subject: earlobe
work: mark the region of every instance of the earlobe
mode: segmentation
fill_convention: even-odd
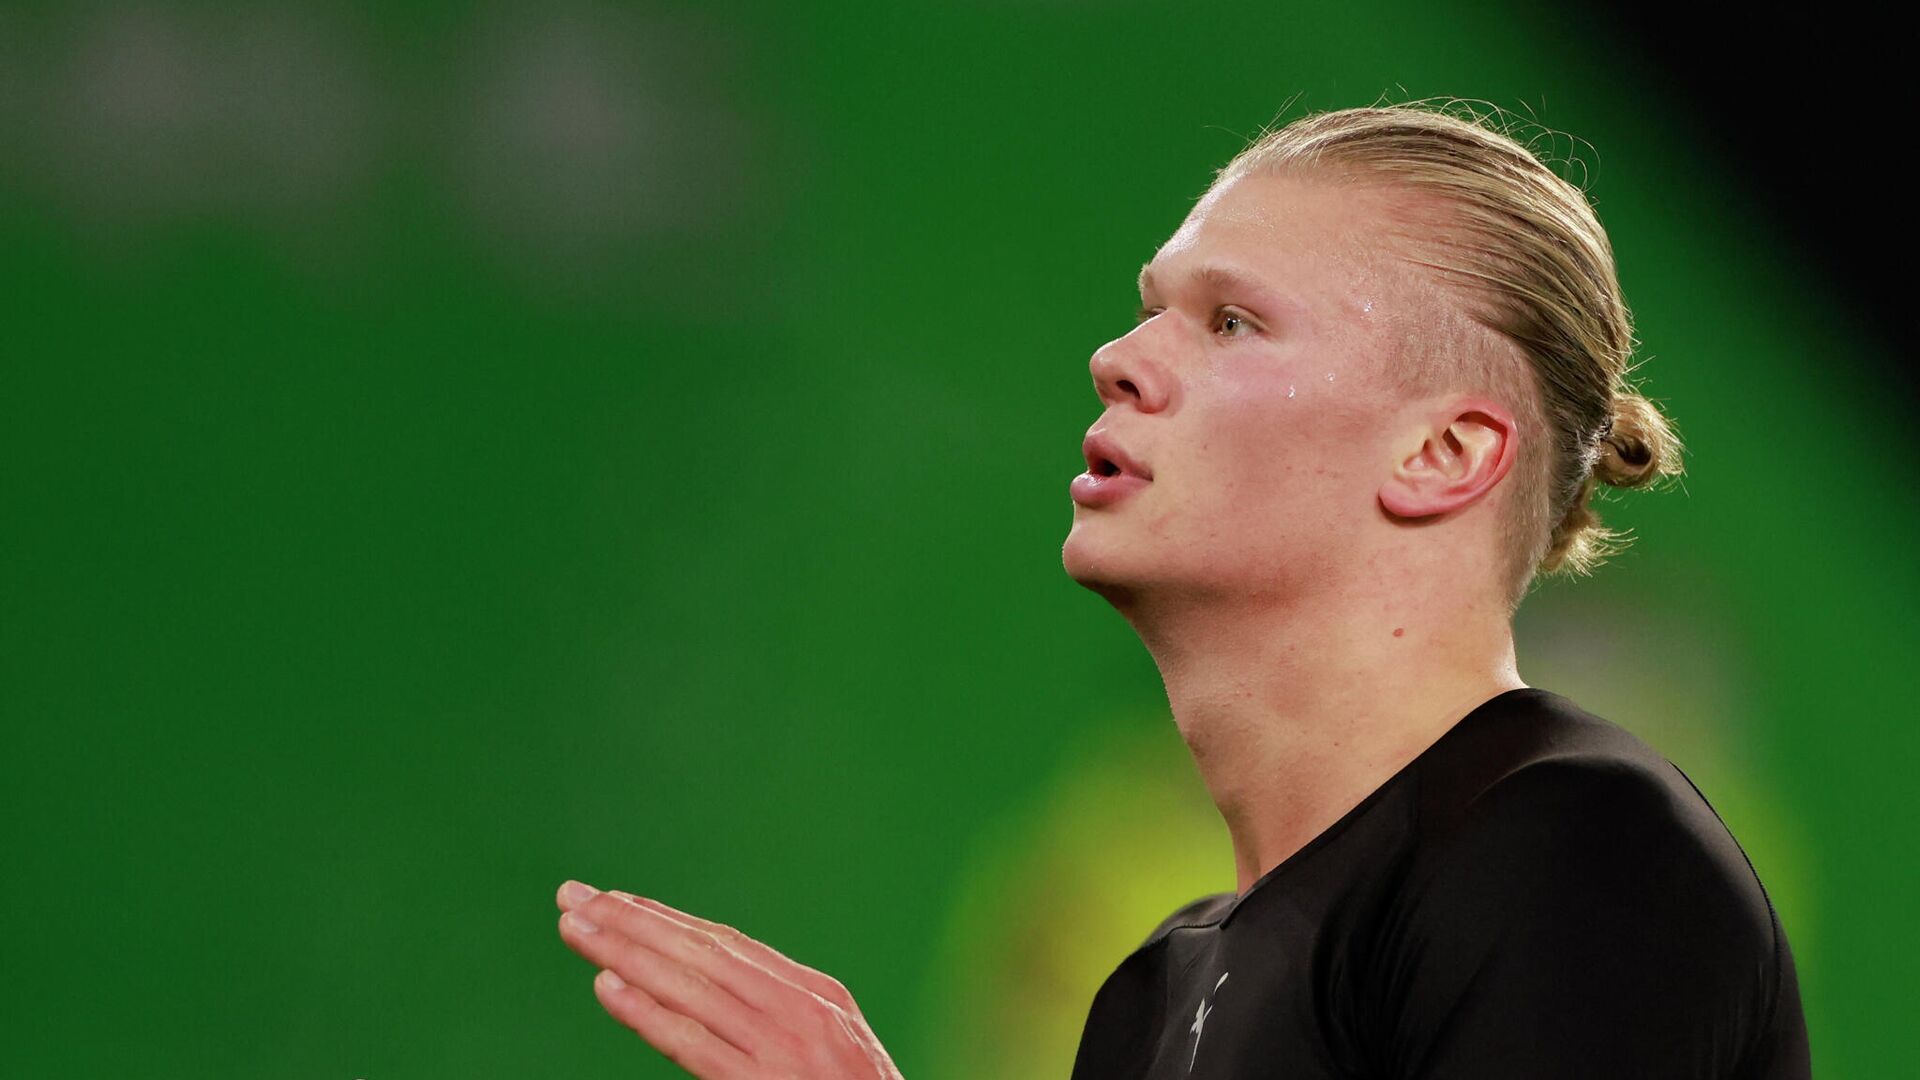
[[[1454,401],[1417,435],[1419,443],[1412,453],[1398,461],[1377,495],[1383,508],[1399,518],[1433,517],[1466,507],[1493,489],[1510,469],[1515,450],[1515,426],[1510,413],[1500,404],[1481,397]]]

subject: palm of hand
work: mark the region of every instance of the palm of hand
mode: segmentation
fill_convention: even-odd
[[[845,987],[834,978],[798,963],[734,929],[681,912],[659,902],[619,891],[603,892],[570,880],[558,892],[560,934],[568,947],[601,969],[594,981],[595,994],[606,1011],[699,1080],[903,1080]]]

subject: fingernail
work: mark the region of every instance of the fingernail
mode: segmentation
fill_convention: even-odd
[[[619,975],[610,969],[600,971],[598,979],[606,990],[616,990],[623,989],[627,984]]]
[[[583,903],[597,895],[597,890],[578,881],[568,880],[561,889],[561,896],[564,902],[570,906]]]
[[[599,927],[582,916],[576,911],[569,911],[563,915],[563,919],[574,929],[579,933],[590,934],[598,932]]]

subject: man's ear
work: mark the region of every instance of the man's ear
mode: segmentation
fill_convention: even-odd
[[[1383,508],[1402,518],[1419,518],[1443,514],[1468,506],[1491,491],[1510,469],[1517,452],[1516,425],[1511,413],[1498,402],[1482,397],[1450,398],[1440,407],[1417,414],[1414,423],[1394,445],[1396,458],[1392,472],[1378,493]]]

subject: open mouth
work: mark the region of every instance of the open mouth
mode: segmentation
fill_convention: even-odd
[[[1070,490],[1075,503],[1090,508],[1104,507],[1124,498],[1151,483],[1151,474],[1132,460],[1119,446],[1108,443],[1099,432],[1089,434],[1082,447],[1087,471],[1072,479]]]
[[[1136,463],[1124,449],[1110,442],[1104,433],[1097,430],[1089,433],[1082,446],[1083,457],[1087,464],[1087,475],[1094,479],[1109,479],[1130,477],[1143,481],[1151,481],[1151,472]]]

